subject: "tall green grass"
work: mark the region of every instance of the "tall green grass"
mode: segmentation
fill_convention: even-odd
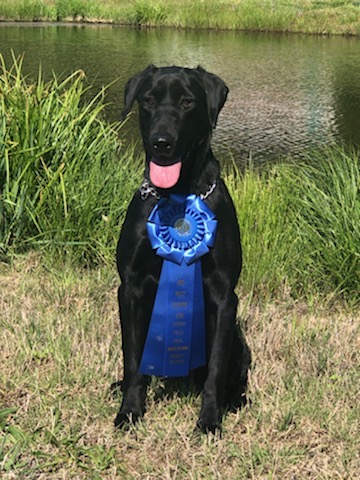
[[[108,0],[101,2],[90,0],[0,0],[0,18],[10,20],[31,20],[105,22],[146,27],[170,27],[204,29],[250,30],[259,31],[296,32],[328,34],[360,34],[359,2],[351,0],[340,2],[336,0],[321,0],[317,1],[301,0],[138,0]]]
[[[359,151],[345,151],[342,147],[334,146],[309,155],[305,160],[276,165],[258,172],[251,167],[242,174],[235,170],[227,174],[227,179],[230,190],[235,201],[242,233],[242,242],[244,254],[244,266],[242,281],[245,291],[266,296],[286,291],[297,297],[304,295],[308,298],[322,296],[329,300],[340,297],[355,303],[360,302],[360,174]]]
[[[287,195],[285,182],[278,174],[278,168],[272,168],[261,173],[251,165],[242,173],[235,167],[227,170],[226,179],[229,190],[235,204],[241,230],[243,257],[243,270],[241,280],[241,284],[245,290],[258,294],[276,292],[284,287],[287,279],[286,274],[286,259],[289,247],[288,242],[288,234],[289,226],[287,219],[288,202],[284,201]]]
[[[116,242],[129,200],[141,181],[142,163],[132,149],[121,147],[119,125],[109,125],[104,119],[104,92],[99,92],[91,101],[86,101],[87,90],[83,72],[77,72],[60,82],[57,78],[45,84],[40,75],[36,83],[29,83],[22,73],[22,61],[16,58],[8,70],[1,59],[2,71],[0,77],[0,254],[3,259],[23,251],[42,250],[48,259],[70,259],[78,264],[113,263]],[[324,151],[315,153],[305,160],[268,166],[260,171],[249,167],[242,173],[235,167],[224,169],[224,176],[235,203],[241,228],[244,264],[240,285],[244,292],[267,297],[283,295],[335,298],[342,298],[357,304],[360,299],[360,194],[359,152],[330,147]]]
[[[88,103],[85,99],[87,91],[83,72],[77,71],[61,82],[56,78],[45,84],[40,73],[37,82],[29,84],[22,73],[22,60],[16,58],[8,71],[1,56],[0,89],[0,253],[3,257],[9,254],[35,248],[44,249],[54,255],[64,252],[70,252],[83,260],[98,261],[110,255],[108,248],[112,251],[120,223],[139,172],[139,163],[135,162],[131,151],[121,152],[118,134],[119,125],[108,125],[103,118],[104,102],[104,92],[100,92]]]
[[[288,275],[291,282],[305,291],[326,292],[329,296],[340,294],[350,300],[360,300],[360,153],[355,151],[346,152],[342,149],[335,147],[321,153],[314,153],[306,164],[296,165],[285,171],[284,178],[290,189],[289,204],[295,254],[288,266]]]

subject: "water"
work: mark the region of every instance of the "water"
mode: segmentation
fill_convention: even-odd
[[[109,90],[107,100],[111,103],[106,112],[110,121],[117,120],[121,112],[124,86],[128,78],[151,63],[159,66],[174,64],[195,68],[198,64],[222,77],[230,88],[228,100],[220,116],[213,143],[216,152],[222,154],[231,152],[239,164],[250,155],[257,162],[289,154],[300,156],[307,150],[327,144],[333,140],[339,140],[360,146],[360,39],[354,38],[224,32],[202,32],[168,30],[140,30],[109,26],[42,25],[0,24],[0,50],[10,65],[11,49],[18,55],[25,53],[24,71],[35,78],[41,63],[44,76],[49,79],[51,74],[64,75],[78,69],[84,70],[95,91],[115,81]],[[130,122],[127,138],[138,138],[135,116]]]

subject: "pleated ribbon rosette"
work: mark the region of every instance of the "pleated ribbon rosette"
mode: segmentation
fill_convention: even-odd
[[[204,301],[201,262],[201,257],[209,252],[215,241],[217,226],[217,221],[213,213],[200,197],[193,195],[185,196],[172,195],[168,198],[161,198],[150,214],[147,224],[148,236],[155,253],[164,259],[146,340],[140,365],[140,373],[165,377],[187,376],[190,370],[203,366],[206,362],[206,341]]]

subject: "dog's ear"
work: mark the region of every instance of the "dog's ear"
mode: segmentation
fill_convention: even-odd
[[[196,70],[207,96],[209,118],[212,128],[216,128],[217,119],[220,112],[225,103],[229,90],[225,83],[222,79],[217,76],[213,74],[208,72],[199,65]]]
[[[128,80],[128,81],[125,87],[124,102],[124,107],[120,118],[122,122],[126,117],[130,111],[134,102],[145,79],[155,71],[156,67],[153,65],[149,65],[146,69],[140,72]]]

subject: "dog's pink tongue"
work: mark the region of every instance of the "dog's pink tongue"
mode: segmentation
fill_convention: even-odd
[[[161,166],[157,164],[150,160],[150,180],[155,187],[166,189],[173,187],[178,181],[180,176],[181,165],[181,161],[169,166]]]

